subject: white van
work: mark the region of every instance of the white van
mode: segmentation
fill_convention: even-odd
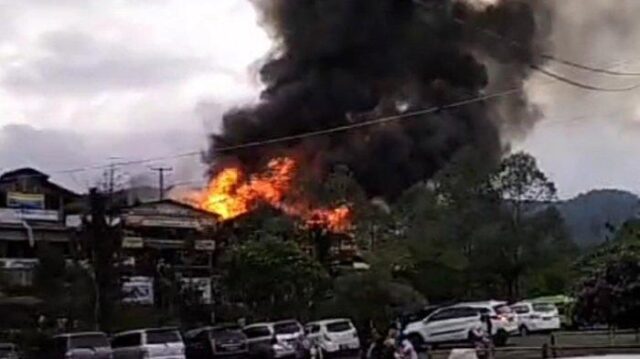
[[[159,328],[155,329],[143,329],[119,333],[113,336],[112,342],[113,354],[114,359],[185,359],[185,347],[181,336],[178,330],[174,328]]]
[[[328,319],[309,323],[305,326],[305,330],[308,340],[319,347],[323,351],[327,353],[348,352],[358,352],[360,349],[360,343],[357,330],[349,319]]]
[[[551,303],[536,303],[527,301],[524,301],[511,305],[512,310],[516,313],[518,319],[520,335],[526,335],[533,332],[541,332],[559,330],[561,326],[561,324],[558,307]]]

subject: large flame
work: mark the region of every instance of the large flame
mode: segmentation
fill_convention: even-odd
[[[291,157],[278,157],[269,162],[265,171],[247,176],[239,167],[228,167],[219,172],[211,181],[208,187],[199,197],[198,204],[202,209],[217,214],[224,220],[232,219],[249,212],[256,208],[261,203],[266,203],[281,210],[289,215],[301,218],[308,227],[322,227],[334,232],[346,232],[350,226],[351,211],[349,207],[343,205],[333,209],[319,208],[312,208],[307,201],[292,193],[291,189],[297,168],[296,163]]]

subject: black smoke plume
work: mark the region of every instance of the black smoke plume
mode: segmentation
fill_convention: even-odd
[[[253,0],[277,47],[261,69],[260,76],[265,88],[258,104],[232,110],[224,115],[221,133],[212,135],[212,145],[207,160],[213,171],[228,160],[242,163],[249,171],[279,151],[291,151],[302,154],[314,168],[318,166],[326,172],[336,165],[346,165],[369,195],[391,198],[418,181],[430,178],[460,151],[470,148],[485,157],[487,165],[494,163],[500,158],[502,146],[499,129],[506,123],[531,122],[534,112],[523,94],[501,102],[481,102],[367,128],[225,153],[215,153],[219,148],[329,128],[424,108],[437,107],[483,94],[489,86],[496,91],[522,85],[529,74],[530,64],[540,64],[538,54],[546,44],[545,7],[542,0],[504,0],[490,6],[446,0]],[[502,40],[489,36],[485,29],[500,35]]]

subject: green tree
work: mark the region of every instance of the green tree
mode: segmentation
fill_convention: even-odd
[[[550,253],[554,249],[544,244],[559,237],[566,238],[562,233],[563,222],[557,213],[541,211],[537,209],[546,206],[552,200],[556,198],[556,187],[538,167],[534,157],[520,151],[504,159],[499,170],[490,180],[493,188],[503,200],[501,208],[508,216],[504,222],[501,232],[495,241],[488,242],[487,252],[492,252],[494,268],[503,282],[509,298],[516,299],[523,294],[522,286],[524,277],[532,272],[540,257]],[[557,225],[551,228],[540,226],[540,218],[546,219],[555,218],[547,223]]]
[[[250,240],[243,243],[238,243],[230,248],[223,259],[224,277],[224,286],[232,301],[244,303],[255,317],[261,319],[268,319],[280,315],[304,316],[308,311],[314,299],[318,298],[326,287],[328,275],[322,266],[300,250],[296,243],[275,237],[267,237],[257,240]]]

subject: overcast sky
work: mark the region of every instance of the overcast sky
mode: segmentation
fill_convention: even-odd
[[[28,165],[52,173],[55,181],[83,191],[100,177],[100,170],[91,167],[107,163],[112,157],[119,161],[158,157],[200,150],[206,148],[206,134],[214,130],[222,113],[234,105],[255,100],[260,88],[255,76],[257,64],[270,48],[270,41],[257,23],[256,15],[248,0],[9,0],[0,0],[0,172]],[[635,158],[640,152],[640,123],[636,119],[638,94],[595,94],[546,83],[546,79],[535,77],[529,85],[532,97],[544,110],[545,118],[526,136],[514,142],[513,147],[529,151],[538,157],[542,167],[557,183],[563,198],[592,188],[613,187],[640,192],[640,162]],[[638,32],[635,23],[634,0],[620,0],[615,4],[627,4],[629,8],[607,14],[608,0],[563,0],[557,11],[559,25],[554,35],[558,53],[574,60],[587,58],[590,64],[608,64],[626,60],[621,69],[638,69]],[[167,165],[175,168],[168,181],[186,182],[203,178],[197,155],[123,167],[123,177],[139,179],[143,175],[152,176],[148,166]],[[574,74],[582,79],[612,86],[629,85],[628,80],[592,78],[583,74]],[[611,18],[600,20],[608,16],[628,27],[610,30]],[[70,168],[90,168],[73,174],[56,172]],[[591,31],[589,42],[577,39]],[[587,2],[594,10],[581,12]]]

